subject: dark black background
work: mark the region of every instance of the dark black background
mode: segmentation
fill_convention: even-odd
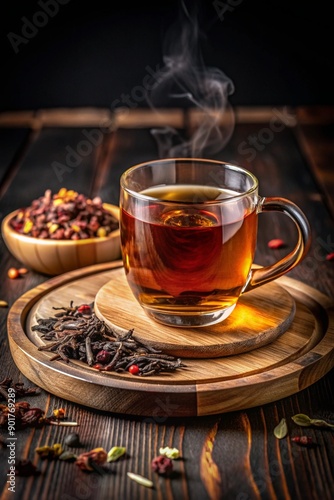
[[[164,48],[163,43],[166,31],[176,21],[182,2],[175,0],[154,1],[152,6],[147,1],[130,2],[115,2],[96,0],[81,1],[71,0],[59,7],[59,11],[25,43],[19,43],[17,55],[8,37],[9,32],[22,36],[23,16],[31,21],[36,12],[43,10],[37,1],[7,1],[2,4],[1,29],[1,86],[0,109],[5,110],[87,106],[110,107],[112,102],[142,83],[148,67],[155,68],[163,63]],[[205,65],[218,67],[234,82],[235,90],[229,101],[235,105],[320,105],[333,104],[333,57],[332,50],[333,24],[328,2],[227,0],[224,4],[230,7],[223,15],[223,2],[207,1],[197,2],[184,1],[189,11],[198,4],[198,22],[201,33],[199,41]],[[144,106],[145,102],[137,102],[137,106]]]

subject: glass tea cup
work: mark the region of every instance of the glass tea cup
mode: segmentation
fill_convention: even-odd
[[[238,166],[215,160],[178,158],[157,160],[137,165],[124,172],[120,181],[120,219],[122,255],[127,281],[135,298],[150,317],[163,324],[179,327],[197,327],[210,325],[223,321],[232,313],[240,295],[277,278],[294,268],[306,254],[310,243],[310,231],[308,222],[302,211],[291,201],[278,197],[261,197],[258,193],[258,180],[252,173]],[[258,214],[269,211],[283,212],[294,221],[298,234],[297,244],[291,252],[273,265],[252,269],[257,240]]]

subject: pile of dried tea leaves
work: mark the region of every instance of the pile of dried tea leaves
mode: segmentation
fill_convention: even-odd
[[[69,307],[53,307],[57,312],[51,317],[38,319],[32,330],[39,332],[42,339],[48,343],[38,349],[53,352],[52,360],[63,360],[67,362],[74,360],[82,361],[95,368],[102,371],[129,372],[134,375],[143,376],[155,375],[164,372],[170,372],[185,367],[181,359],[165,354],[149,345],[145,345],[134,336],[133,329],[127,331],[118,327],[112,328],[96,316],[93,310],[93,304],[82,304],[75,307],[72,300]]]

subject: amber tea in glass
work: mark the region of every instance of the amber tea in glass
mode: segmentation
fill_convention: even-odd
[[[274,278],[296,265],[306,250],[309,238],[307,221],[299,209],[289,201],[278,198],[260,198],[258,194],[258,183],[253,174],[239,167],[220,162],[198,159],[166,159],[136,166],[124,173],[121,179],[121,238],[123,262],[128,283],[135,297],[149,316],[160,322],[173,326],[203,326],[219,322],[232,313],[240,294]],[[287,211],[297,224],[299,235],[297,254],[261,270],[252,270],[257,236],[257,216],[260,211],[269,210]]]

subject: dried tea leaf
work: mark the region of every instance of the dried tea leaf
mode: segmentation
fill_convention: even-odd
[[[139,484],[146,487],[152,488],[153,486],[153,482],[150,480],[142,476],[131,472],[127,472],[127,476]]]
[[[288,433],[288,429],[287,425],[286,420],[285,418],[282,418],[278,425],[274,428],[274,434],[277,439],[281,439],[285,437]]]

